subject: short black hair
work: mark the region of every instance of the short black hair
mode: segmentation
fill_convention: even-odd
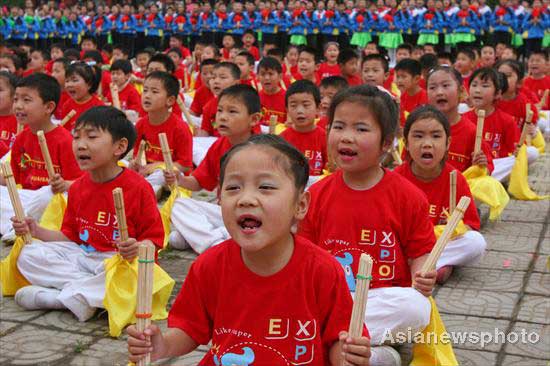
[[[62,58],[55,59],[53,62],[53,64],[58,63],[62,65],[66,73],[68,69],[70,64],[70,60],[69,59],[65,57],[60,57]]]
[[[75,124],[74,130],[87,126],[91,126],[103,131],[107,131],[112,137],[114,143],[124,138],[128,139],[128,149],[118,158],[121,158],[131,151],[135,142],[137,134],[134,126],[127,118],[124,112],[110,106],[97,106],[89,109],[79,116]]]
[[[184,57],[182,55],[181,49],[177,47],[173,47],[168,50],[167,54],[172,53],[174,53],[177,54],[180,58]]]
[[[90,35],[84,35],[81,39],[80,45],[82,45],[85,41],[89,41],[91,42],[97,47],[98,44],[96,38]]]
[[[438,66],[438,56],[437,56],[433,54],[429,53],[421,56],[419,62],[421,66],[421,70],[430,70]]]
[[[236,80],[240,80],[241,76],[241,72],[238,66],[235,64],[231,62],[220,62],[214,66],[214,70],[221,69],[219,68],[224,68],[228,69],[232,77]]]
[[[529,54],[529,58],[534,55],[537,55],[542,56],[547,62],[549,59],[549,50],[548,48],[544,48],[542,49],[537,49],[531,50],[531,53]]]
[[[50,47],[50,51],[55,48],[57,48],[61,50],[63,53],[65,49],[65,45],[62,43],[53,43]]]
[[[168,97],[173,96],[177,98],[179,91],[179,83],[178,79],[171,74],[161,71],[155,71],[148,74],[145,78],[145,80],[151,79],[160,80],[167,93]]]
[[[20,70],[26,68],[26,64],[23,60],[22,58],[15,54],[9,54],[5,53],[7,54],[0,54],[0,58],[10,59],[13,63],[16,70]]]
[[[343,102],[357,103],[368,109],[380,127],[382,133],[381,146],[386,142],[387,144],[393,140],[399,124],[399,109],[395,101],[388,92],[380,90],[378,87],[367,85],[361,85],[345,89],[336,94],[332,100],[327,114],[329,126],[329,133],[333,122],[336,108]]]
[[[243,33],[243,37],[245,35],[251,35],[255,37],[256,38],[254,31],[252,29],[248,29]]]
[[[83,62],[77,62],[69,65],[69,66],[66,72],[66,77],[67,79],[74,75],[78,75],[84,79],[85,83],[90,86],[89,93],[95,93],[97,90],[101,81],[102,74],[101,70],[97,65],[91,66]]]
[[[30,75],[19,80],[17,84],[17,88],[21,87],[25,87],[36,90],[44,103],[54,102],[57,108],[60,97],[61,92],[61,88],[57,80],[53,77],[43,73],[34,73]]]
[[[205,66],[213,66],[219,63],[219,61],[215,59],[205,59],[207,60],[202,60],[200,64],[200,69],[202,72],[202,68]]]
[[[237,56],[239,56],[244,57],[249,65],[250,66],[254,66],[255,62],[255,59],[253,55],[247,51],[242,51],[237,54]]]
[[[320,62],[320,58],[316,49],[312,47],[308,46],[303,46],[299,48],[299,55],[302,53],[306,53],[314,56],[315,64],[317,64]]]
[[[89,58],[95,61],[97,65],[102,65],[103,63],[103,57],[100,52],[100,51],[95,50],[91,50],[85,52],[82,57],[82,60]]]
[[[265,57],[260,60],[260,61],[258,65],[258,74],[262,69],[267,70],[273,70],[281,75],[283,71],[281,63],[275,58],[273,57]]]
[[[413,59],[408,58],[402,60],[398,62],[394,69],[396,73],[398,71],[403,71],[413,76],[420,76],[422,71],[422,67],[421,62],[418,61]]]
[[[504,93],[508,86],[506,82],[505,89],[502,82],[502,78],[500,77],[498,72],[494,69],[490,67],[484,67],[475,70],[472,74],[469,81],[468,87],[470,87],[474,79],[478,78],[482,81],[491,81],[495,88],[495,93],[499,92]]]
[[[457,53],[457,56],[461,54],[465,55],[468,58],[473,61],[476,59],[476,56],[474,52],[471,48],[467,47],[464,48],[460,49],[459,49]]]
[[[518,78],[518,81],[520,81],[524,78],[525,74],[525,72],[524,68],[522,64],[515,60],[510,59],[506,59],[500,61],[494,66],[497,71],[502,65],[506,65],[512,69],[516,74]]]
[[[435,107],[430,105],[424,105],[417,108],[412,112],[409,115],[406,120],[404,128],[404,135],[405,141],[408,137],[409,131],[414,123],[419,120],[428,119],[434,119],[441,124],[446,134],[446,138],[451,137],[451,129],[450,124],[448,120],[444,114]]]
[[[346,48],[339,52],[337,62],[342,65],[353,59],[359,59],[359,56],[356,51],[350,48]]]
[[[463,87],[463,80],[461,75],[456,69],[451,66],[445,65],[440,65],[430,70],[427,76],[426,81],[426,85],[428,88],[429,82],[429,81],[432,75],[439,71],[444,72],[450,75],[455,81],[459,90]]]
[[[344,89],[348,87],[349,85],[348,81],[343,77],[339,76],[330,76],[322,79],[320,84],[320,88],[325,88],[332,87],[336,89],[339,91]]]
[[[300,193],[304,191],[309,177],[309,165],[308,161],[301,152],[281,137],[271,134],[258,134],[250,137],[247,141],[234,146],[221,157],[220,164],[220,172],[219,183],[221,188],[224,180],[226,168],[231,158],[238,152],[252,146],[263,146],[271,148],[275,150],[285,158],[280,160],[280,156],[273,154],[274,161],[294,180],[294,185]]]
[[[64,57],[72,61],[75,61],[80,59],[80,53],[77,49],[71,48],[70,48],[64,51]]]
[[[31,51],[31,55],[33,52],[37,52],[40,53],[43,59],[47,61],[49,61],[51,60],[51,56],[49,52],[45,50],[41,49],[32,49]]]
[[[399,45],[396,50],[406,50],[410,53],[412,53],[413,49],[413,46],[409,43],[403,43]]]
[[[437,53],[438,63],[439,61],[439,59],[442,58],[448,59],[452,62],[450,63],[454,63],[454,59],[453,55],[450,52],[442,51]]]
[[[281,48],[277,47],[271,49],[269,49],[266,54],[267,56],[283,58],[283,52]]]
[[[364,56],[361,65],[361,69],[367,61],[379,61],[382,65],[385,73],[389,73],[389,62],[387,56],[384,55],[379,53],[380,54],[372,54]]]
[[[173,60],[167,55],[162,53],[157,53],[152,56],[151,57],[148,62],[148,66],[153,62],[157,62],[163,64],[163,65],[168,73],[174,73],[176,68],[175,67]]]
[[[16,87],[19,80],[19,78],[14,74],[7,71],[0,71],[0,79],[2,79],[6,81],[11,92],[12,97],[13,95]]]
[[[111,64],[110,71],[120,70],[121,71],[126,75],[132,73],[132,66],[130,61],[125,59],[119,59],[121,60],[116,60]]]
[[[288,101],[290,96],[301,93],[310,94],[313,98],[315,102],[316,106],[319,106],[321,98],[319,88],[312,82],[308,80],[298,80],[291,84],[288,88],[285,95],[285,106],[288,106]]]
[[[122,44],[116,44],[114,45],[113,46],[113,50],[117,49],[121,51],[125,56],[129,56],[130,52],[129,48],[126,46]]]
[[[155,52],[154,53],[154,49],[150,48],[144,48],[137,51],[136,52],[136,57],[141,54],[146,54],[150,57],[152,57]]]
[[[220,101],[224,97],[228,97],[236,99],[241,101],[246,107],[249,115],[261,112],[261,105],[260,98],[257,91],[252,87],[248,85],[241,84],[237,84],[229,87],[223,90],[219,96],[218,101]]]

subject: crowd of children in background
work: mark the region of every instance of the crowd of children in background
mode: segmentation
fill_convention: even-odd
[[[417,1],[368,4],[364,1],[339,3],[325,2],[253,3],[234,3],[230,12],[224,3],[167,7],[161,15],[156,5],[55,8],[44,5],[35,13],[15,7],[0,22],[0,157],[10,163],[23,198],[33,210],[28,219],[6,222],[11,208],[4,186],[0,189],[2,202],[1,235],[30,233],[37,239],[59,243],[54,249],[34,243],[23,248],[17,266],[31,284],[15,293],[16,302],[25,308],[68,308],[83,322],[103,303],[105,272],[101,262],[118,251],[126,259],[135,258],[139,242],[149,242],[162,249],[162,224],[154,201],[163,188],[218,191],[220,205],[181,196],[172,203],[170,231],[164,233],[172,247],[200,252],[170,315],[168,332],[163,336],[155,325],[142,333],[130,327],[129,350],[134,362],[153,348],[153,359],[182,354],[212,340],[213,345],[204,362],[232,365],[240,356],[272,361],[276,355],[287,361],[320,364],[345,359],[355,366],[371,357],[372,364],[399,364],[399,355],[383,342],[384,331],[424,330],[430,319],[430,295],[435,283],[445,284],[455,266],[467,265],[481,258],[486,246],[474,200],[465,213],[461,235],[454,237],[432,272],[419,271],[436,241],[433,227],[448,222],[451,172],[458,171],[456,195],[473,198],[467,180],[459,173],[478,165],[494,178],[506,183],[514,165],[522,130],[533,140],[550,131],[550,66],[548,50],[549,5],[501,1],[494,11],[481,2]],[[375,258],[364,336],[353,340],[341,331],[348,327],[359,257],[364,252]],[[47,230],[36,223],[47,204],[32,201],[48,185],[53,193],[68,192],[68,204],[60,231]],[[110,190],[118,185],[125,188],[130,239],[120,242]],[[36,134],[41,129],[46,135],[55,173],[49,176]],[[282,324],[288,319],[300,319],[295,341],[284,341]],[[174,170],[166,171],[160,133],[166,134]],[[476,124],[479,110],[486,113],[480,149],[476,149]],[[233,349],[240,339],[231,335],[236,328],[244,331],[249,346]],[[253,300],[264,293],[273,300],[269,307]],[[227,312],[224,295],[243,312]],[[540,151],[528,145],[528,162],[535,161]],[[313,338],[299,335],[312,322]],[[296,308],[286,306],[286,297],[294,296]],[[281,289],[280,300],[271,287]]]

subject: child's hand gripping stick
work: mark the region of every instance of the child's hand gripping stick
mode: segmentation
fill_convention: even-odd
[[[112,100],[112,106],[120,110],[121,110],[121,105],[119,96],[119,92],[118,87],[116,84],[112,83],[110,85],[110,89]]]
[[[174,172],[174,166],[171,155],[170,148],[167,138],[166,133],[159,133],[159,139],[163,156],[164,162],[165,162],[166,170],[169,172]],[[171,189],[173,188],[172,186]]]
[[[125,208],[123,193],[123,189],[119,187],[112,190],[112,194],[113,192],[113,197],[114,201],[115,209],[121,241],[126,241],[129,239],[128,232],[128,228],[126,219]]]
[[[533,113],[530,107],[530,104],[527,104],[528,109],[527,110],[525,122],[523,126],[519,141],[518,140],[517,149],[519,149],[525,143],[528,137],[528,129],[529,125],[531,122],[533,117]]]
[[[20,199],[17,189],[16,184],[12,170],[9,162],[4,162],[1,166],[2,170],[2,174],[6,183],[11,202],[15,213],[15,217],[20,221],[25,221],[25,215]],[[26,245],[32,242],[32,237],[30,233],[26,233],[23,238]]]

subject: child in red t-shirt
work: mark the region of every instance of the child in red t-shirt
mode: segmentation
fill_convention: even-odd
[[[72,130],[76,121],[82,113],[95,106],[101,106],[105,104],[94,94],[97,90],[100,82],[100,74],[101,70],[96,66],[92,67],[84,63],[76,63],[69,66],[66,73],[66,78],[65,89],[71,98],[62,106],[62,117],[64,118],[71,110],[75,110],[76,114],[64,126],[68,131]]]
[[[239,68],[241,72],[240,83],[243,84],[252,86],[253,88],[257,90],[259,89],[257,80],[253,70],[254,70],[255,61],[253,56],[249,52],[245,51],[240,51],[234,58],[234,62]]]
[[[277,122],[284,124],[287,119],[285,100],[285,91],[281,86],[282,74],[283,70],[281,65],[278,60],[272,57],[265,57],[258,63],[258,78],[261,85],[261,91],[259,91],[260,100],[262,108],[262,125],[267,126],[269,125],[271,116],[273,115],[277,116]]]
[[[17,79],[15,75],[5,71],[0,71],[0,157],[3,157],[10,149],[15,139],[17,131],[17,121],[12,109]]]
[[[403,59],[395,67],[395,82],[401,93],[400,102],[400,123],[402,128],[407,117],[414,109],[427,103],[428,101],[426,91],[421,88],[419,84],[420,78],[421,80],[422,67],[419,61],[412,59]]]
[[[300,225],[299,233],[333,254],[340,263],[345,273],[350,291],[355,292],[355,279],[360,255],[365,252],[374,258],[366,318],[372,343],[380,347],[372,347],[371,364],[395,364],[395,359],[399,359],[398,353],[390,347],[379,346],[384,342],[384,334],[407,330],[420,331],[429,323],[431,306],[428,299],[435,283],[436,271],[430,271],[423,274],[420,270],[435,242],[433,227],[428,216],[428,203],[422,192],[401,176],[380,167],[380,160],[393,143],[398,120],[398,106],[387,93],[371,86],[357,86],[339,93],[333,100],[329,111],[328,142],[329,153],[334,157],[338,170],[310,187],[311,201],[307,215]]]
[[[319,88],[320,92],[321,101],[319,107],[319,120],[317,126],[321,127],[322,129],[326,129],[328,116],[327,115],[331,102],[334,96],[340,91],[345,89],[350,86],[344,77],[340,76],[332,76],[322,80]]]
[[[359,57],[355,51],[351,49],[344,49],[339,53],[338,58],[338,62],[341,72],[341,76],[345,78],[350,86],[354,86],[361,85],[362,81],[359,72]]]
[[[324,45],[324,54],[325,62],[320,64],[317,72],[320,80],[326,77],[333,76],[341,76],[341,71],[340,66],[338,62],[338,57],[340,52],[339,48],[338,43],[334,42],[329,42]]]
[[[146,177],[156,190],[163,185],[163,173],[158,170],[159,163],[164,161],[159,138],[160,133],[166,134],[173,162],[176,169],[181,172],[186,173],[192,169],[193,137],[187,124],[169,110],[176,101],[179,89],[178,79],[168,73],[156,71],[147,75],[144,82],[144,87],[142,95],[143,108],[147,115],[139,120],[136,125],[137,137],[133,153],[134,159],[130,165],[131,169],[136,170]],[[135,161],[142,140],[146,142],[145,156],[146,164],[144,167],[141,161]]]
[[[217,109],[216,120],[220,136],[211,146],[203,159],[195,170],[188,176],[165,171],[164,176],[167,184],[171,186],[176,183],[188,190],[197,191],[204,189],[211,191],[218,187],[220,170],[220,159],[232,146],[245,141],[251,136],[254,128],[261,118],[259,97],[257,93],[251,86],[237,84],[225,89],[221,92]],[[175,231],[170,234],[170,243],[174,248],[185,249],[189,244],[196,252],[201,253],[209,247],[229,238],[227,231],[223,225],[219,206],[207,202],[190,199],[178,199],[175,203],[171,218]]]
[[[135,129],[122,112],[110,107],[94,107],[85,112],[77,122],[74,129],[75,140],[72,151],[76,157],[79,165],[86,173],[73,183],[68,193],[68,201],[60,231],[49,230],[38,225],[34,218],[27,217],[23,222],[13,218],[13,226],[18,236],[28,233],[40,241],[25,245],[17,261],[19,271],[33,285],[22,288],[15,293],[15,303],[28,310],[47,309],[68,309],[81,321],[85,321],[94,315],[96,308],[102,308],[105,291],[105,274],[104,261],[118,252],[125,260],[131,261],[137,256],[139,246],[143,243],[152,243],[159,249],[163,247],[164,233],[160,216],[152,189],[137,173],[117,165],[118,160],[131,149],[135,138]],[[122,242],[116,218],[112,190],[118,187],[123,188],[129,239]]]
[[[462,78],[464,88],[467,90],[472,73],[476,66],[476,57],[474,51],[467,49],[462,49],[458,51],[454,65],[454,67],[460,74]]]
[[[118,93],[120,102],[120,106],[123,111],[130,111],[139,112],[141,108],[141,98],[135,87],[130,81],[132,73],[132,66],[129,60],[120,59],[113,62],[110,69],[111,72],[112,82],[118,89]],[[110,89],[104,92],[105,97],[111,105],[113,102],[111,91]]]
[[[542,50],[538,51],[536,50],[531,52],[528,61],[528,70],[529,76],[526,77],[523,82],[523,87],[534,92],[540,100],[544,95],[545,91],[550,90],[550,76],[545,73],[549,59],[547,50]],[[550,110],[550,96],[548,96],[544,105],[543,104],[541,110]]]
[[[196,90],[193,100],[189,109],[190,112],[193,116],[200,117],[203,113],[204,106],[211,100],[214,98],[214,94],[212,93],[210,85],[210,81],[213,77],[213,73],[214,67],[219,62],[214,59],[206,59],[201,62],[200,67],[200,77],[203,82],[201,86]]]
[[[303,79],[311,81],[317,85],[319,85],[321,80],[319,76],[318,71],[319,66],[317,53],[315,49],[311,47],[305,46],[300,50],[298,60],[298,73],[296,80],[301,80]]]
[[[395,97],[399,97],[399,90],[393,90],[393,83],[389,83],[390,89],[385,88],[388,78],[390,74],[388,61],[385,56],[378,54],[370,54],[362,59],[361,71],[361,75],[363,83],[369,85],[383,88],[387,90]]]
[[[60,99],[54,114],[55,119],[61,120],[63,115],[63,106],[70,98],[69,94],[65,91],[65,85],[66,73],[70,64],[68,59],[62,57],[55,59],[52,63],[52,69],[51,74],[58,82],[61,88],[61,92]]]
[[[254,31],[250,29],[245,31],[242,37],[243,49],[250,53],[254,58],[256,62],[260,60],[260,54],[258,49],[254,44],[256,40],[255,38]]]
[[[326,134],[325,130],[315,124],[315,120],[318,114],[318,109],[320,102],[320,96],[319,89],[311,81],[305,80],[299,80],[292,84],[286,92],[286,104],[291,126],[279,135],[303,153],[309,163],[309,167],[310,175],[315,176],[322,175],[323,170],[328,160],[327,155],[326,138]]]
[[[432,106],[424,106],[417,109],[408,117],[404,130],[405,144],[409,158],[394,170],[403,176],[425,193],[430,205],[428,213],[433,225],[446,225],[449,214],[450,181],[449,174],[456,169],[444,161],[449,147],[450,129],[449,123],[445,116]],[[461,173],[457,172],[456,198],[458,202],[462,196],[470,197],[471,201],[465,213],[463,221],[469,230],[459,237],[455,237],[446,247],[436,265],[438,283],[442,284],[448,279],[454,266],[461,266],[474,263],[483,255],[486,245],[484,238],[478,231],[480,227],[480,220],[467,181]]]
[[[309,194],[304,191],[308,175],[306,161],[302,155],[278,137],[268,135],[256,137],[231,149],[222,162],[220,178],[220,200],[225,224],[232,238],[203,253],[192,266],[181,290],[169,314],[168,330],[163,332],[154,323],[141,332],[134,326],[127,327],[130,361],[137,362],[150,350],[152,360],[178,356],[191,352],[200,344],[214,344],[198,365],[266,365],[301,364],[316,365],[367,364],[370,354],[370,343],[365,329],[361,337],[351,339],[346,332],[351,316],[352,303],[340,265],[330,255],[307,240],[292,233],[292,227],[304,217],[308,206]],[[264,302],[269,297],[269,306]]]
[[[45,73],[46,71],[46,65],[50,59],[50,53],[45,50],[41,50],[37,49],[31,51],[30,57],[30,61],[27,66],[28,68],[22,76],[27,76],[33,73],[38,73],[36,72]]]

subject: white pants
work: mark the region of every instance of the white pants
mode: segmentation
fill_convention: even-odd
[[[390,333],[395,340],[397,332],[406,334],[410,328],[412,333],[421,331],[428,325],[430,320],[431,306],[428,298],[423,295],[415,289],[411,287],[389,287],[387,288],[378,288],[369,290],[366,308],[366,315],[365,320],[371,339],[371,344],[375,346],[387,343],[392,343],[388,340]]]
[[[174,230],[178,231],[185,240],[196,252],[200,254],[210,247],[226,240],[230,237],[224,225],[221,212],[221,206],[203,201],[199,201],[188,198],[180,198],[175,201],[172,211],[171,220]],[[179,250],[184,248],[175,247]]]
[[[450,241],[445,248],[436,265],[436,269],[449,265],[454,266],[461,266],[475,263],[483,256],[486,246],[486,242],[482,234],[471,229],[461,236]]]
[[[537,123],[537,125],[544,135],[545,131],[546,133],[550,133],[550,111],[546,110],[541,110],[539,114],[540,117]]]
[[[205,156],[211,146],[217,139],[216,137],[193,137],[193,162],[197,167],[201,163]]]
[[[28,244],[24,246],[17,262],[18,269],[25,278],[32,284],[61,290],[58,300],[73,313],[81,321],[85,321],[90,313],[90,308],[103,308],[103,302],[105,291],[105,275],[104,260],[113,256],[117,252],[93,252],[89,253],[73,242],[43,242],[34,240],[32,244]]]
[[[493,159],[494,169],[491,175],[493,177],[501,182],[505,181],[510,176],[511,172],[516,160],[515,156],[510,156],[502,158]],[[527,149],[528,164],[532,163],[538,158],[539,154],[538,150],[532,146],[528,146]]]
[[[26,215],[32,217],[38,221],[41,217],[43,213],[53,196],[50,185],[47,186],[44,186],[37,190],[33,190],[19,189],[18,191],[21,202]],[[9,196],[8,188],[4,186],[0,186],[0,234],[5,235],[13,232],[11,217],[16,216]]]
[[[165,184],[164,173],[162,169],[156,169],[150,174],[146,177],[145,176],[146,181],[150,183],[155,193],[157,193]]]

